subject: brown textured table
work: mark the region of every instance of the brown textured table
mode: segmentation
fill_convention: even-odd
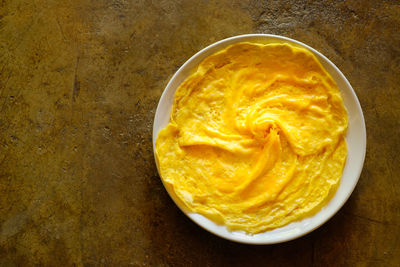
[[[64,1],[2,0],[0,7],[0,266],[50,265],[55,266],[67,265],[202,266],[400,266],[400,143],[400,5],[398,1],[285,1],[281,2],[233,1],[126,1],[82,0]],[[283,244],[267,246],[252,246],[233,243],[211,235],[190,221],[172,202],[163,187],[154,164],[151,139],[152,121],[158,100],[169,78],[195,52],[217,40],[244,33],[269,33],[285,35],[309,44],[329,57],[345,74],[355,89],[363,108],[367,126],[368,146],[365,164],[359,183],[346,205],[328,223],[305,237]]]

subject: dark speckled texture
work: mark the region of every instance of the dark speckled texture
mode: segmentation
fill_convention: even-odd
[[[400,5],[398,1],[238,1],[176,1],[75,0],[69,1],[33,0],[2,0],[0,4],[0,266],[42,265],[47,266],[75,265],[126,266],[245,266],[400,266],[400,177],[397,169],[400,164],[399,149],[400,117]],[[269,33],[285,35],[306,43],[325,54],[343,71],[355,89],[363,108],[367,126],[368,144],[365,166],[356,190],[342,210],[321,228],[298,240],[271,246],[251,246],[232,243],[211,235],[190,221],[172,202],[163,187],[154,164],[151,138],[152,122],[157,103],[164,87],[177,68],[198,50],[220,39],[244,33]]]

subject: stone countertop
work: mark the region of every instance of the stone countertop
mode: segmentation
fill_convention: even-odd
[[[400,174],[399,140],[400,130],[400,6],[399,1],[267,1],[182,1],[172,0],[100,1],[2,0],[0,7],[0,266],[58,265],[181,266],[246,266],[268,265],[277,266],[400,266]],[[364,168],[357,187],[345,206],[327,223],[307,236],[282,244],[266,246],[253,246],[233,243],[209,234],[189,220],[172,202],[162,185],[154,163],[151,138],[153,117],[159,97],[170,77],[194,53],[217,40],[244,33],[268,33],[284,35],[306,43],[325,54],[342,70],[356,91],[364,112],[367,127],[368,145]]]

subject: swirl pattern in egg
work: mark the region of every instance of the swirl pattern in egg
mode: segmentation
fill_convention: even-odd
[[[156,155],[161,177],[172,193],[189,211],[201,214],[217,223],[226,225],[229,230],[240,230],[254,234],[274,229],[315,214],[330,200],[339,185],[347,154],[345,137],[348,121],[341,95],[334,80],[310,51],[287,44],[261,44],[244,42],[232,45],[206,58],[198,67],[177,89],[171,114],[170,124],[158,133],[156,144]]]

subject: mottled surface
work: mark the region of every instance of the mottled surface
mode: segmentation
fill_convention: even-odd
[[[400,166],[400,30],[400,5],[398,1],[300,1],[292,2],[224,1],[173,1],[75,0],[71,1],[29,0],[2,0],[0,4],[0,266],[33,265],[97,265],[216,266],[220,265],[325,266],[400,266],[400,175],[396,167]],[[368,146],[365,165],[358,185],[344,208],[321,228],[298,240],[271,246],[251,246],[232,243],[211,235],[187,219],[172,202],[163,187],[156,171],[152,151],[151,134],[152,122],[158,99],[171,75],[194,53],[214,41],[244,33],[276,33],[303,41],[325,54],[342,70],[354,87],[363,108],[367,126]]]

